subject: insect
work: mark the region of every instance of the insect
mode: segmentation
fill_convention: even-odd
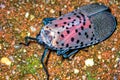
[[[47,75],[47,79],[49,79],[49,75],[44,63],[44,59],[48,51],[51,50],[56,51],[56,54],[59,55],[63,56],[63,58],[68,58],[72,55],[79,51],[81,49],[98,43],[105,40],[106,39],[111,36],[114,31],[115,31],[116,27],[116,21],[115,17],[111,14],[108,7],[102,4],[94,3],[95,4],[91,4],[84,6],[83,6],[71,12],[61,16],[57,18],[44,18],[43,21],[44,26],[42,28],[39,33],[36,37],[36,38],[29,37],[25,37],[25,43],[21,43],[24,44],[27,46],[28,46],[30,42],[28,41],[32,40],[36,40],[38,44],[44,45],[45,47],[45,49],[42,56],[41,61],[42,64],[45,71]],[[70,51],[71,50],[73,51]]]

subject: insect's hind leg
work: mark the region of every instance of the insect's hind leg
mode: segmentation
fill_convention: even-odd
[[[25,43],[18,43],[20,44],[24,44],[22,45],[28,46],[30,43],[29,39],[30,40],[36,40],[36,38],[34,38],[26,36],[25,39]]]
[[[80,50],[75,50],[73,51],[68,54],[63,54],[63,58],[68,58],[72,55],[78,52]]]
[[[56,20],[56,18],[44,18],[42,21],[44,25],[46,25],[51,21]]]

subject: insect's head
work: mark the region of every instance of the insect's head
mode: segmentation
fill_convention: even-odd
[[[44,27],[45,28],[42,28],[39,34],[38,34],[36,38],[38,42],[38,43],[43,44],[45,44],[50,47],[52,46],[52,42],[54,38],[55,34],[54,32],[49,30]]]

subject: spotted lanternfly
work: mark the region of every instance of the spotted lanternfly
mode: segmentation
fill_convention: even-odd
[[[45,48],[44,52],[42,56],[41,62],[45,71],[47,75],[47,79],[49,79],[49,75],[47,70],[45,67],[44,62],[44,58],[49,50],[53,50],[57,52],[57,55],[62,55],[64,59],[65,58],[69,58],[72,55],[79,51],[81,49],[98,43],[106,39],[115,31],[116,27],[116,21],[115,17],[111,14],[109,8],[106,6],[102,4],[94,3],[96,4],[92,4],[84,6],[83,6],[71,12],[61,16],[58,18],[44,18],[43,21],[44,25],[40,31],[40,33],[35,37],[37,38],[28,37],[28,35],[25,39],[25,42],[27,43],[23,43],[21,44],[25,44],[27,47],[29,44],[28,40],[34,40],[38,41],[36,42],[45,46]],[[73,51],[70,51],[71,50]]]

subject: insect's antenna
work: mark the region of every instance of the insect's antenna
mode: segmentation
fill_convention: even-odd
[[[38,39],[26,36],[25,39],[25,43],[18,43],[21,45],[22,44],[26,46],[28,46],[30,43],[29,39],[30,40],[36,40]]]
[[[41,61],[43,68],[46,73],[47,77],[47,80],[49,80],[49,74],[47,70],[45,65],[44,64],[44,59],[48,51],[48,48],[45,48],[44,52],[42,56]]]

